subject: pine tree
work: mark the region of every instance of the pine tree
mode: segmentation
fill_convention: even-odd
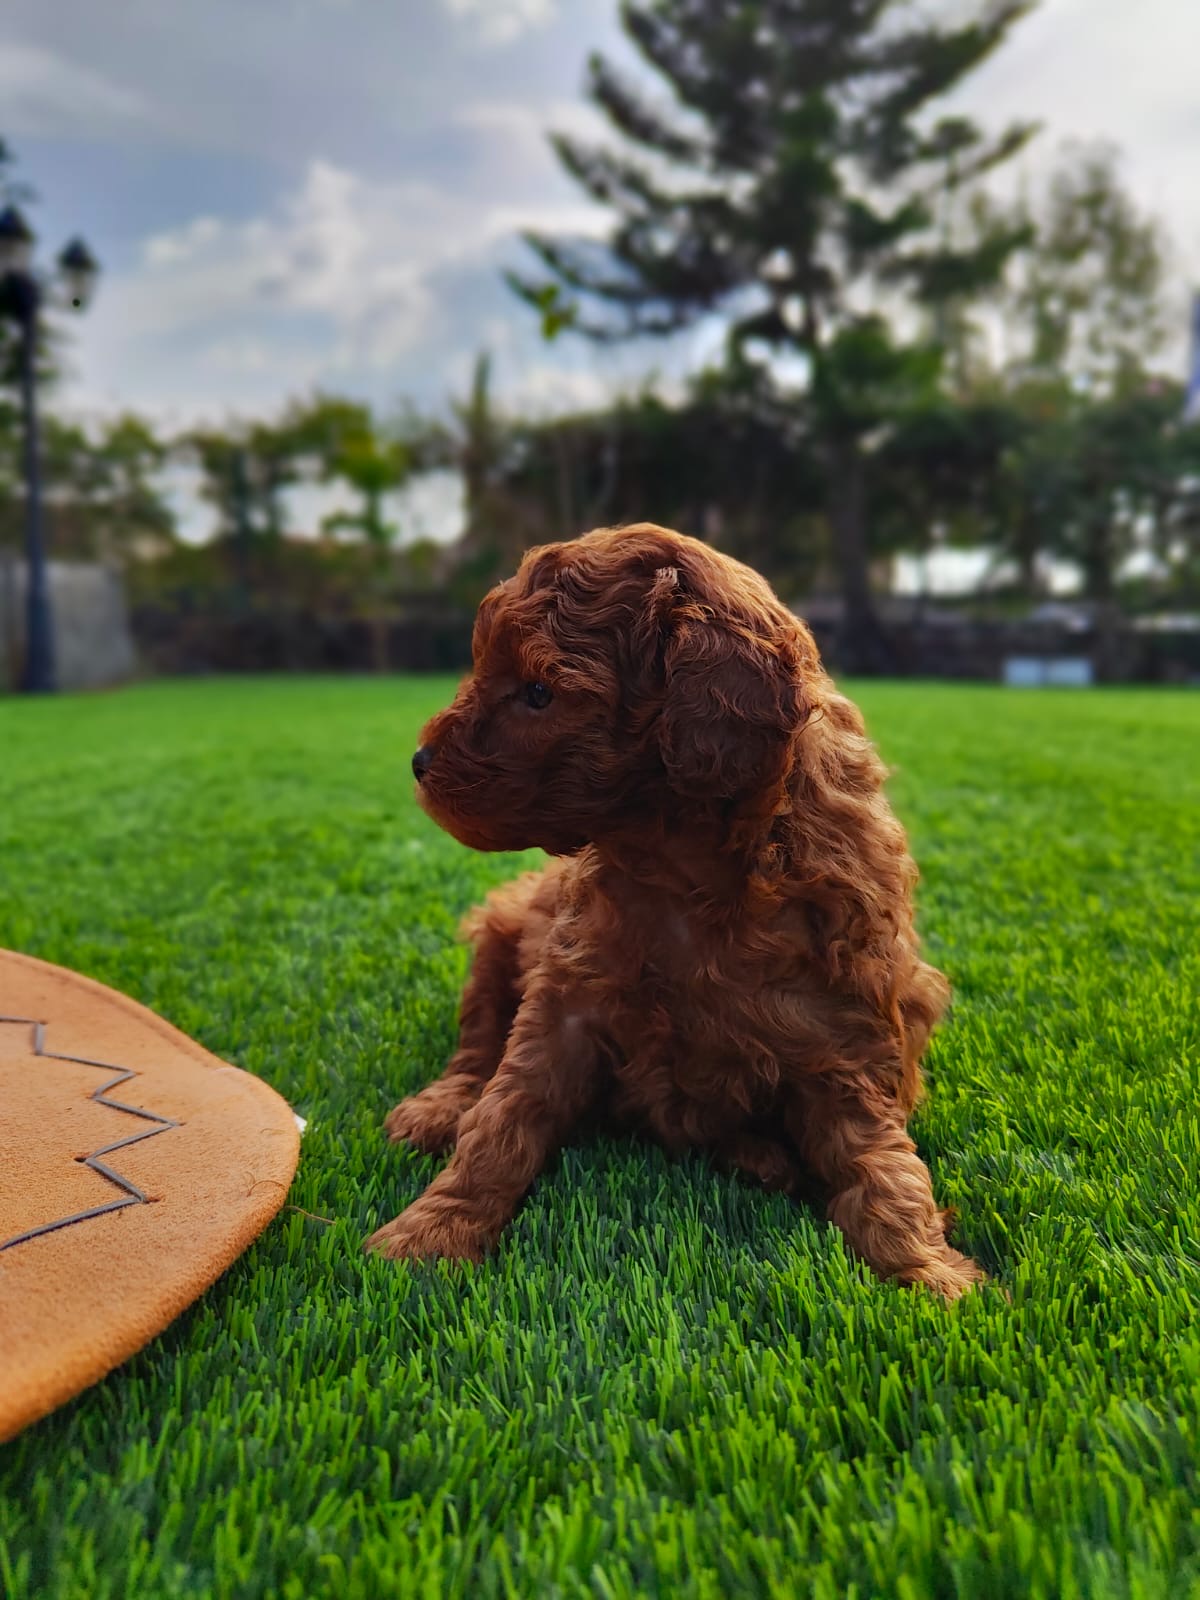
[[[910,0],[623,0],[621,25],[643,59],[673,92],[675,105],[661,104],[599,54],[589,62],[589,95],[623,138],[621,149],[596,148],[560,134],[551,139],[564,168],[616,217],[606,243],[526,235],[551,277],[510,276],[511,286],[541,313],[547,333],[566,326],[602,341],[671,333],[714,311],[729,319],[731,347],[802,356],[811,426],[825,466],[827,518],[844,601],[843,666],[883,666],[883,643],[870,595],[866,445],[881,423],[938,379],[939,348],[963,303],[996,281],[1026,234],[995,207],[971,209],[966,202],[982,176],[1021,148],[1034,130],[1018,124],[991,138],[962,115],[935,116],[935,104],[994,52],[1033,0],[977,0],[970,18],[938,27]]]

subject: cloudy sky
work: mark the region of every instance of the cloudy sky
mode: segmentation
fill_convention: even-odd
[[[463,389],[476,351],[493,351],[501,393],[543,410],[590,398],[665,360],[668,366],[705,356],[703,337],[680,350],[597,352],[568,339],[548,350],[499,277],[502,265],[522,262],[519,228],[586,229],[596,221],[545,146],[544,129],[592,126],[580,92],[588,50],[624,54],[611,0],[36,0],[6,0],[0,12],[0,130],[41,199],[31,213],[47,253],[81,230],[105,266],[96,305],[78,325],[64,400],[78,410],[134,406],[168,421],[259,412],[316,383],[386,405],[404,394],[434,404]],[[1171,224],[1182,276],[1200,276],[1200,2],[1192,0],[1047,0],[971,84],[965,103],[986,124],[1037,116],[1047,127],[1028,163],[1043,162],[1063,137],[1108,138],[1125,149],[1130,186]]]

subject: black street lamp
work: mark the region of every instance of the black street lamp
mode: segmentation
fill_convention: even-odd
[[[20,212],[11,204],[0,213],[0,316],[17,323],[19,376],[22,395],[27,526],[27,605],[26,660],[21,686],[24,692],[49,692],[56,688],[53,633],[41,517],[41,490],[37,426],[35,369],[39,313],[47,287],[32,268],[34,236]],[[99,268],[83,242],[77,239],[68,244],[58,257],[58,272],[69,303],[76,309],[83,309],[91,295]]]

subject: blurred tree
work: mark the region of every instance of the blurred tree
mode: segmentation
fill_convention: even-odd
[[[0,209],[8,205],[24,206],[36,199],[35,193],[29,185],[15,176],[16,156],[6,141],[0,136]]]
[[[175,517],[161,484],[160,475],[168,459],[168,446],[144,419],[126,412],[102,423],[94,446],[102,466],[103,488],[94,509],[93,547],[102,558],[121,562],[158,557],[174,545],[177,535]]]
[[[373,424],[370,408],[360,402],[318,391],[311,395],[294,401],[285,408],[280,423],[280,432],[287,437],[292,451],[297,458],[309,461],[316,476],[328,479],[335,475],[334,464],[346,440],[372,436]]]
[[[492,585],[515,572],[525,548],[536,541],[529,520],[514,499],[507,479],[514,463],[515,430],[497,408],[492,392],[490,356],[480,352],[474,364],[470,389],[465,399],[451,403],[455,426],[445,438],[445,455],[462,476],[465,500],[465,528],[457,550],[455,591],[465,603],[474,604]]]
[[[52,309],[44,306],[39,319],[36,358],[38,381],[41,386],[51,386],[59,374],[56,353],[62,342],[63,334],[55,322]],[[30,185],[16,176],[16,156],[5,140],[0,137],[0,210],[11,204],[23,209],[37,202],[36,192]],[[0,318],[0,387],[15,387],[19,382],[19,365],[17,332],[15,324],[7,318]]]
[[[948,545],[974,547],[997,538],[997,517],[1006,518],[1009,509],[998,506],[997,491],[1005,463],[1023,436],[1022,418],[1002,399],[960,400],[944,395],[898,416],[873,458],[873,534],[878,548],[928,557],[937,546]]]
[[[992,0],[959,10],[955,25],[937,26],[896,0],[623,0],[621,25],[643,58],[675,93],[676,109],[659,108],[599,54],[590,60],[590,95],[627,142],[623,151],[590,148],[560,133],[552,142],[567,171],[617,218],[606,244],[526,236],[552,277],[550,283],[510,274],[511,285],[541,314],[548,335],[567,325],[600,340],[670,333],[718,310],[730,319],[732,344],[802,357],[812,430],[827,476],[826,506],[846,614],[845,664],[879,665],[882,644],[870,594],[865,458],[896,397],[937,380],[922,351],[899,337],[893,310],[916,304],[936,317],[995,283],[1026,229],[994,210],[981,216],[965,244],[949,236],[937,200],[952,185],[958,205],[983,175],[1019,150],[1034,130],[1021,124],[990,140],[961,115],[930,121],[930,109],[991,54],[1030,7],[1029,0]],[[585,306],[610,308],[598,321]]]
[[[258,532],[268,542],[277,544],[287,533],[284,493],[302,480],[306,463],[285,419],[281,422],[258,421],[250,425],[245,435],[242,469]]]
[[[1167,597],[1183,606],[1200,610],[1200,421],[1178,427],[1169,435],[1171,467],[1155,509],[1152,538],[1153,553],[1166,577]]]
[[[1080,568],[1087,596],[1099,607],[1112,607],[1121,566],[1146,528],[1175,515],[1181,477],[1175,441],[1182,401],[1173,387],[1153,378],[1150,369],[1163,348],[1171,320],[1167,242],[1158,220],[1142,212],[1122,186],[1117,153],[1109,145],[1066,146],[1044,186],[1020,203],[1032,244],[1012,260],[993,300],[1003,364],[964,385],[963,397],[1008,409],[1008,441],[991,482],[991,543],[1016,563],[1023,593],[1038,595],[1046,557],[1068,560]]]
[[[1111,609],[1117,598],[1117,579],[1122,564],[1139,546],[1154,543],[1147,535],[1156,517],[1165,518],[1180,496],[1183,464],[1177,444],[1181,394],[1175,386],[1145,385],[1135,390],[1125,386],[1103,401],[1079,403],[1073,420],[1071,513],[1061,521],[1055,550],[1082,570],[1085,595],[1099,606]]]
[[[333,512],[322,519],[323,531],[358,530],[375,549],[385,550],[395,542],[399,532],[398,524],[384,520],[384,498],[403,486],[412,474],[411,455],[403,440],[382,438],[372,432],[349,435],[343,438],[331,463],[331,472],[360,496],[360,504],[357,510]]]
[[[10,546],[15,549],[22,537],[22,518],[23,488],[21,462],[20,412],[16,401],[9,398],[0,389],[0,547]]]
[[[1111,623],[1121,591],[1122,570],[1133,554],[1151,554],[1161,572],[1161,596],[1186,589],[1194,555],[1200,481],[1200,429],[1181,424],[1182,385],[1149,379],[1134,387],[1126,382],[1109,395],[1092,396],[1066,382],[1029,378],[1001,396],[1008,416],[1007,444],[995,472],[982,481],[985,498],[984,541],[1016,564],[1021,592],[1033,598],[1044,590],[1044,564],[1048,557],[1073,564],[1081,575],[1083,596],[1093,603],[1098,617]]]
[[[7,658],[0,660],[0,689],[16,686],[23,662],[17,644],[20,610],[15,567],[22,540],[23,506],[23,489],[20,467],[20,420],[17,405],[0,391],[0,632],[7,641]]]
[[[491,390],[491,358],[486,352],[480,352],[474,364],[470,391],[465,401],[455,402],[452,409],[459,428],[457,444],[457,462],[463,476],[469,516],[484,506],[489,491],[498,481],[503,461],[505,435],[504,424],[496,409]]]
[[[498,517],[507,518],[521,546],[562,537],[602,522],[659,521],[702,536],[779,581],[787,593],[816,574],[829,545],[821,526],[822,478],[798,411],[781,404],[757,368],[736,365],[700,373],[683,399],[669,403],[649,390],[624,398],[608,410],[558,417],[546,422],[513,422],[494,502]]]
[[[51,414],[44,414],[40,420],[41,465],[47,543],[58,558],[87,559],[93,554],[90,543],[89,511],[102,493],[104,478],[103,468],[83,426]]]
[[[202,472],[201,496],[217,510],[218,538],[229,540],[244,551],[278,544],[288,533],[284,495],[287,489],[313,475],[318,468],[312,459],[315,451],[308,433],[297,422],[297,407],[289,407],[278,421],[231,422],[225,426],[202,426],[189,430],[175,442],[175,448],[194,461]]]
[[[983,540],[993,547],[998,561],[1011,560],[1016,570],[1018,592],[1029,601],[1043,597],[1048,585],[1048,563],[1062,550],[1062,531],[1071,518],[1077,490],[1075,455],[1077,447],[1076,423],[1080,400],[1062,379],[1029,377],[1013,386],[997,390],[997,403],[1007,408],[1011,423],[1009,443],[988,486],[990,511]]]
[[[146,422],[130,413],[111,418],[91,430],[48,413],[42,422],[42,456],[47,522],[55,553],[61,556],[120,564],[160,555],[175,542],[175,520],[157,477],[167,459],[167,448]]]
[[[0,137],[0,211],[9,205],[25,206],[36,198],[27,185],[15,176],[16,158],[6,141]],[[17,355],[17,328],[7,317],[0,319],[0,386],[15,386],[18,380]]]
[[[191,429],[176,440],[176,448],[199,467],[202,477],[199,493],[215,510],[217,517],[217,539],[224,541],[236,541],[248,547],[260,528],[251,508],[251,488],[246,463],[247,450],[243,430],[234,425],[225,429],[215,426],[202,426]]]
[[[441,465],[447,452],[442,432],[412,409],[402,410],[389,422],[380,423],[365,403],[319,392],[293,404],[285,412],[278,430],[293,463],[310,464],[310,472],[324,482],[342,482],[360,498],[356,509],[332,513],[321,522],[325,531],[356,530],[372,546],[383,551],[395,542],[399,526],[384,519],[385,498],[403,487],[417,472]]]
[[[1094,395],[1140,387],[1167,339],[1175,312],[1170,302],[1167,240],[1160,221],[1141,211],[1121,182],[1119,153],[1109,145],[1067,146],[1039,195],[1021,201],[1033,244],[1013,261],[998,298],[1006,368],[1018,381],[1057,382],[1065,379]]]

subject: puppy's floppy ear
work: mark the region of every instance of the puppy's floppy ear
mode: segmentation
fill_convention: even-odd
[[[675,569],[666,569],[675,581],[668,586],[665,571],[658,574],[652,596],[666,640],[664,659],[665,693],[659,731],[661,757],[671,786],[678,792],[699,799],[730,800],[775,788],[785,776],[792,739],[811,710],[804,692],[799,650],[791,639],[768,637],[776,629],[756,629],[752,617],[722,616],[720,604],[683,597]]]

